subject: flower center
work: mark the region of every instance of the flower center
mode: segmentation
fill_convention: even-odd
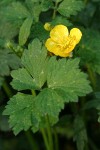
[[[62,52],[63,51],[66,49],[70,50],[70,48],[74,46],[76,42],[76,37],[75,36],[71,36],[69,35],[66,40],[67,41],[65,41],[61,44],[57,44],[58,48],[59,46]]]

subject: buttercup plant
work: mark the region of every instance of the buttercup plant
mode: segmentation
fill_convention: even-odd
[[[100,12],[99,8],[100,2],[92,0],[22,0],[1,0],[0,5],[0,79],[0,150],[43,150],[99,150],[100,144],[98,141],[100,134],[100,89],[99,84],[100,76],[100,23],[99,25]]]

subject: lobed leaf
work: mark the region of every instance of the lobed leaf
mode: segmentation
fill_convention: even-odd
[[[42,116],[48,115],[51,116],[55,117],[57,116],[58,118],[59,113],[64,106],[63,100],[62,97],[59,96],[54,90],[47,88],[43,90],[36,98],[36,107],[38,108],[41,115]]]
[[[62,15],[68,17],[70,17],[70,15],[76,15],[78,11],[82,11],[80,10],[84,8],[84,3],[80,0],[63,0],[60,4],[58,8],[58,12]]]
[[[13,71],[11,75],[12,75],[13,79],[12,83],[11,83],[13,87],[14,88],[18,90],[33,89],[37,90],[41,89],[41,88],[45,82],[46,81],[47,67],[47,61],[48,61],[46,57],[47,57],[47,52],[45,48],[43,47],[41,42],[37,39],[35,39],[30,45],[29,43],[28,50],[25,50],[23,55],[22,58],[22,63],[24,67],[24,68],[17,70]]]
[[[85,78],[87,78],[87,75],[84,73],[80,71],[79,66],[79,59],[72,59],[74,60],[68,59],[70,60],[62,59],[57,61],[55,57],[52,57],[49,62],[48,70],[47,81],[48,87],[54,89],[58,94],[59,95],[63,98],[65,102],[74,101],[74,102],[78,100],[78,96],[84,96],[90,92],[92,91],[91,86],[90,88],[89,81]]]
[[[13,21],[17,19],[19,19],[19,20],[24,18],[28,18],[26,17],[30,16],[30,14],[26,7],[20,2],[13,2],[5,8],[4,7],[4,11],[3,11],[6,18],[10,20],[14,20]]]
[[[34,81],[34,80],[31,76],[27,71],[27,70],[23,68],[21,69],[17,69],[19,70],[12,71],[11,75],[13,78],[12,82],[11,83],[11,84],[13,88],[19,90],[33,89],[37,90],[35,89],[39,89],[39,88]]]
[[[21,62],[19,58],[19,57],[14,54],[11,53],[10,54],[8,50],[0,50],[0,75],[4,76],[5,75],[9,75],[10,71],[10,67],[12,69],[17,69],[21,66]]]
[[[34,79],[34,83],[35,81],[37,86],[41,88],[45,82],[46,81],[47,67],[47,60],[48,62],[47,56],[47,52],[45,48],[46,47],[43,47],[41,42],[37,39],[35,39],[30,45],[29,43],[28,50],[25,51],[22,58],[22,63],[25,67],[26,69],[31,75]]]
[[[17,135],[21,130],[25,130],[25,131],[29,129],[30,128],[32,124],[31,119],[32,111],[34,107],[34,98],[33,96],[20,93],[18,93],[18,94],[12,97],[8,103],[8,105],[6,107],[5,111],[2,113],[5,115],[10,115],[9,121],[10,123],[10,127],[13,128],[14,134]]]

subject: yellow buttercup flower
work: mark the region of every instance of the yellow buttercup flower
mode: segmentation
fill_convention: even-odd
[[[63,25],[56,25],[50,32],[50,38],[48,39],[47,40],[45,44],[46,47],[48,51],[49,51],[58,56],[65,57],[71,56],[70,55],[71,53],[75,47],[79,42],[82,36],[82,35],[81,31],[77,28],[74,28],[70,30],[70,34],[68,31],[67,27]]]

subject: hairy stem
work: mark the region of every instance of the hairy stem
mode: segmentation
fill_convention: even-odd
[[[46,134],[45,130],[42,128],[40,130],[43,137],[44,142],[46,149],[47,150],[51,150],[49,146],[49,145]]]
[[[51,150],[53,150],[53,141],[51,128],[48,115],[46,117],[47,129],[48,138],[50,149]]]
[[[35,98],[36,94],[35,90],[31,90],[32,95],[33,95]]]
[[[5,80],[2,86],[4,90],[8,97],[9,98],[13,96],[13,94],[9,86]]]
[[[58,2],[55,2],[55,5],[53,13],[52,19],[55,19],[56,15]]]

